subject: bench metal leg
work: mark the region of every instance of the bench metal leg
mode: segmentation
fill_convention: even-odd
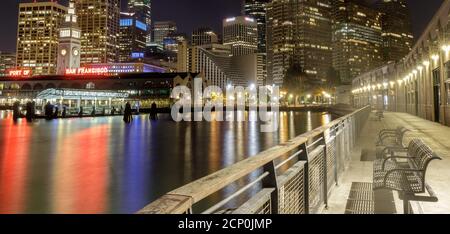
[[[403,202],[404,214],[411,214],[411,212],[410,201],[406,199],[404,199]]]

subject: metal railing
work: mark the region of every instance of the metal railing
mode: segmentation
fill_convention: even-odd
[[[193,214],[193,206],[208,197],[220,191],[255,172],[260,172],[256,179],[247,183],[232,194],[203,212],[205,214],[217,213],[229,202],[256,186],[258,190],[247,200],[228,213],[239,214],[300,214],[319,213],[320,209],[328,205],[328,198],[351,158],[351,152],[355,146],[360,132],[370,113],[371,109],[367,106],[317,129],[299,136],[283,144],[279,145],[203,178],[168,193],[139,211],[138,214]]]

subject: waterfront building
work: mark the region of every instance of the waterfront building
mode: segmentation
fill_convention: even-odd
[[[248,16],[256,20],[257,24],[258,38],[258,53],[266,53],[266,10],[267,4],[271,1],[269,0],[245,0],[244,3],[244,7],[243,11],[244,15]]]
[[[306,75],[307,83],[321,85],[325,79],[326,74],[332,65],[331,59],[332,55],[331,36],[331,4],[329,0],[312,0],[308,1],[294,0],[273,0],[267,6],[267,79],[269,84],[282,85],[288,69],[296,63]]]
[[[16,55],[13,53],[1,52],[0,50],[0,77],[8,75],[10,70],[14,70],[16,67]]]
[[[99,105],[105,107],[104,103],[108,101],[111,105],[111,99],[118,99],[116,104],[122,106],[125,100],[134,102],[138,101],[141,107],[145,108],[149,108],[153,102],[157,102],[159,107],[169,107],[175,101],[171,96],[171,90],[175,87],[182,85],[193,87],[192,81],[196,78],[202,78],[202,74],[194,73],[131,73],[109,74],[97,74],[93,73],[23,77],[19,78],[14,76],[0,77],[0,106],[12,106],[13,102],[17,100],[24,106],[29,99],[36,100],[37,107],[43,107],[47,101],[68,107],[68,112],[79,112],[71,108],[83,106],[86,114],[90,114],[90,110],[94,107]],[[98,112],[102,110],[97,108]]]
[[[254,85],[264,83],[260,80],[264,79],[264,71],[260,70],[264,68],[263,64],[259,63],[262,61],[257,53],[239,56],[233,56],[231,51],[232,51],[230,46],[218,44],[214,44],[199,46],[190,46],[186,41],[179,43],[179,50],[177,60],[177,68],[179,72],[189,72],[202,73],[209,85],[215,85],[225,89],[226,85],[242,86],[246,87],[252,84]]]
[[[152,15],[152,7],[151,0],[128,0],[128,12],[133,14],[136,20],[143,22],[146,26],[147,30],[146,35],[146,45],[148,45],[151,43],[151,39]]]
[[[175,22],[169,21],[155,21],[153,27],[153,42],[157,44],[163,45],[164,38],[166,38],[168,36],[177,32],[177,27]]]
[[[119,57],[119,45],[118,41],[119,33],[120,9],[120,0],[76,0],[75,5],[77,10],[78,22],[82,34],[81,39],[82,48],[81,49],[81,62],[82,66],[87,64],[96,63],[113,63],[118,61]]]
[[[140,62],[136,62],[134,63],[118,63],[96,64],[91,64],[75,69],[67,69],[64,74],[69,76],[78,75],[80,76],[85,75],[105,75],[105,76],[122,74],[133,73],[137,74],[138,73],[162,73],[166,72],[166,69],[158,66],[147,64]]]
[[[189,46],[185,40],[184,42],[180,43],[179,50],[177,57],[177,64],[178,72],[200,72],[204,74],[205,79],[209,85],[215,85],[225,89],[227,82],[229,79],[227,75],[224,70],[223,64],[227,63],[230,56],[228,55],[221,55],[215,54],[205,49],[200,46]]]
[[[362,4],[354,0],[335,0],[333,3],[333,67],[338,71],[342,84],[351,84],[352,79],[358,75],[382,65],[383,59],[383,46],[381,22],[382,18],[382,14],[377,10]]]
[[[120,25],[119,44],[119,62],[127,62],[139,60],[142,61],[145,56],[146,47],[147,31],[147,24],[139,20],[135,17],[133,13],[121,13]]]
[[[204,45],[220,43],[219,42],[218,36],[211,28],[207,27],[201,27],[194,30],[193,31],[191,39],[191,44],[194,46],[200,46]]]
[[[63,22],[60,27],[59,32],[58,56],[57,63],[57,74],[64,74],[67,68],[68,69],[80,68],[81,45],[80,36],[81,38],[81,32],[79,27],[78,27],[76,11],[74,3],[70,0],[68,11],[64,18]]]
[[[229,57],[232,56],[232,50],[231,46],[222,44],[218,44],[216,43],[214,44],[206,44],[202,46],[202,48],[212,53],[217,55],[221,55]]]
[[[410,52],[412,48],[414,39],[412,33],[411,20],[408,7],[406,0],[379,0],[376,5],[382,14],[382,23],[383,55],[383,59],[385,62],[396,61],[400,60]]]
[[[233,55],[238,56],[252,54],[256,53],[258,49],[258,33],[257,28],[258,26],[256,20],[247,16],[239,16],[237,17],[228,18],[223,20],[223,44],[231,46]]]
[[[450,126],[450,29],[449,25],[450,19],[448,12],[450,12],[450,1],[445,1],[430,22],[410,52],[404,57],[396,62],[391,62],[362,74],[358,76],[353,77],[353,95],[352,104],[356,107],[370,105],[374,108],[398,112],[405,112],[435,122]]]
[[[53,1],[51,2],[43,2],[21,3],[19,5],[16,57],[17,55],[17,65],[18,69],[25,69],[36,75],[41,75],[56,74],[58,51],[59,28],[64,16],[67,12],[67,8]]]

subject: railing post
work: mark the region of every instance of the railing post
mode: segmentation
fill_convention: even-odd
[[[339,124],[339,133],[340,131],[339,138],[339,157],[341,160],[341,162],[343,170],[345,170],[346,164],[345,159],[345,134],[344,121],[341,121]]]
[[[333,142],[334,146],[333,148],[334,148],[335,159],[334,162],[334,174],[336,186],[338,186],[338,162],[339,156],[337,152],[337,134],[338,128],[337,130],[338,125],[334,125],[336,126],[333,126],[333,132],[330,136],[330,138],[334,138]],[[331,134],[331,132],[329,133]]]
[[[309,167],[308,152],[306,143],[304,143],[300,145],[300,150],[302,150],[302,152],[299,156],[299,160],[304,161],[306,162],[304,168],[304,200],[305,210],[305,214],[309,214],[310,213],[309,208]]]
[[[324,176],[323,177],[323,189],[324,193],[323,196],[325,207],[327,210],[328,208],[328,176],[327,157],[327,148],[328,150],[326,139],[325,132],[322,132],[321,137],[322,137],[322,141],[321,141],[324,146],[323,163]]]
[[[345,123],[344,128],[345,138],[345,142],[346,158],[346,162],[347,162],[351,159],[350,154],[350,136],[349,119],[347,119],[343,122]]]
[[[355,141],[356,137],[354,124],[355,124],[355,116],[350,116],[349,118],[350,134],[351,134],[350,138],[350,142],[351,146],[350,145],[350,150],[354,150],[353,149],[355,145]]]
[[[277,178],[276,170],[274,161],[269,162],[271,163],[265,164],[263,168],[264,172],[268,172],[270,174],[262,180],[262,187],[265,188],[275,188],[275,190],[271,195],[271,210],[272,214],[278,214],[279,212],[279,201],[278,192],[279,188]]]

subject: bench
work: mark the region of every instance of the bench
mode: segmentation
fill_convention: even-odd
[[[378,139],[376,143],[377,148],[376,151],[376,155],[378,159],[383,158],[387,155],[389,149],[394,148],[404,149],[406,146],[403,144],[404,140],[405,134],[410,131],[410,130],[403,127],[399,127],[395,129],[385,129],[379,132]]]
[[[382,159],[379,159],[374,162],[373,181],[373,186],[374,190],[386,189],[400,192],[400,199],[403,200],[404,212],[406,214],[410,213],[410,201],[437,202],[438,200],[434,192],[426,182],[426,175],[427,169],[431,161],[441,159],[420,139],[413,139],[407,148],[391,147],[386,147],[390,153],[390,156]],[[400,152],[406,153],[406,156],[398,156],[399,151]],[[428,195],[417,195],[429,192]]]
[[[384,129],[380,131],[376,145],[376,146],[393,147],[399,147],[406,148],[403,144],[403,140],[406,133],[410,131],[410,130],[403,127],[399,127],[395,129]]]
[[[384,114],[383,110],[377,110],[375,113],[375,115],[378,119],[380,121],[384,118]]]

